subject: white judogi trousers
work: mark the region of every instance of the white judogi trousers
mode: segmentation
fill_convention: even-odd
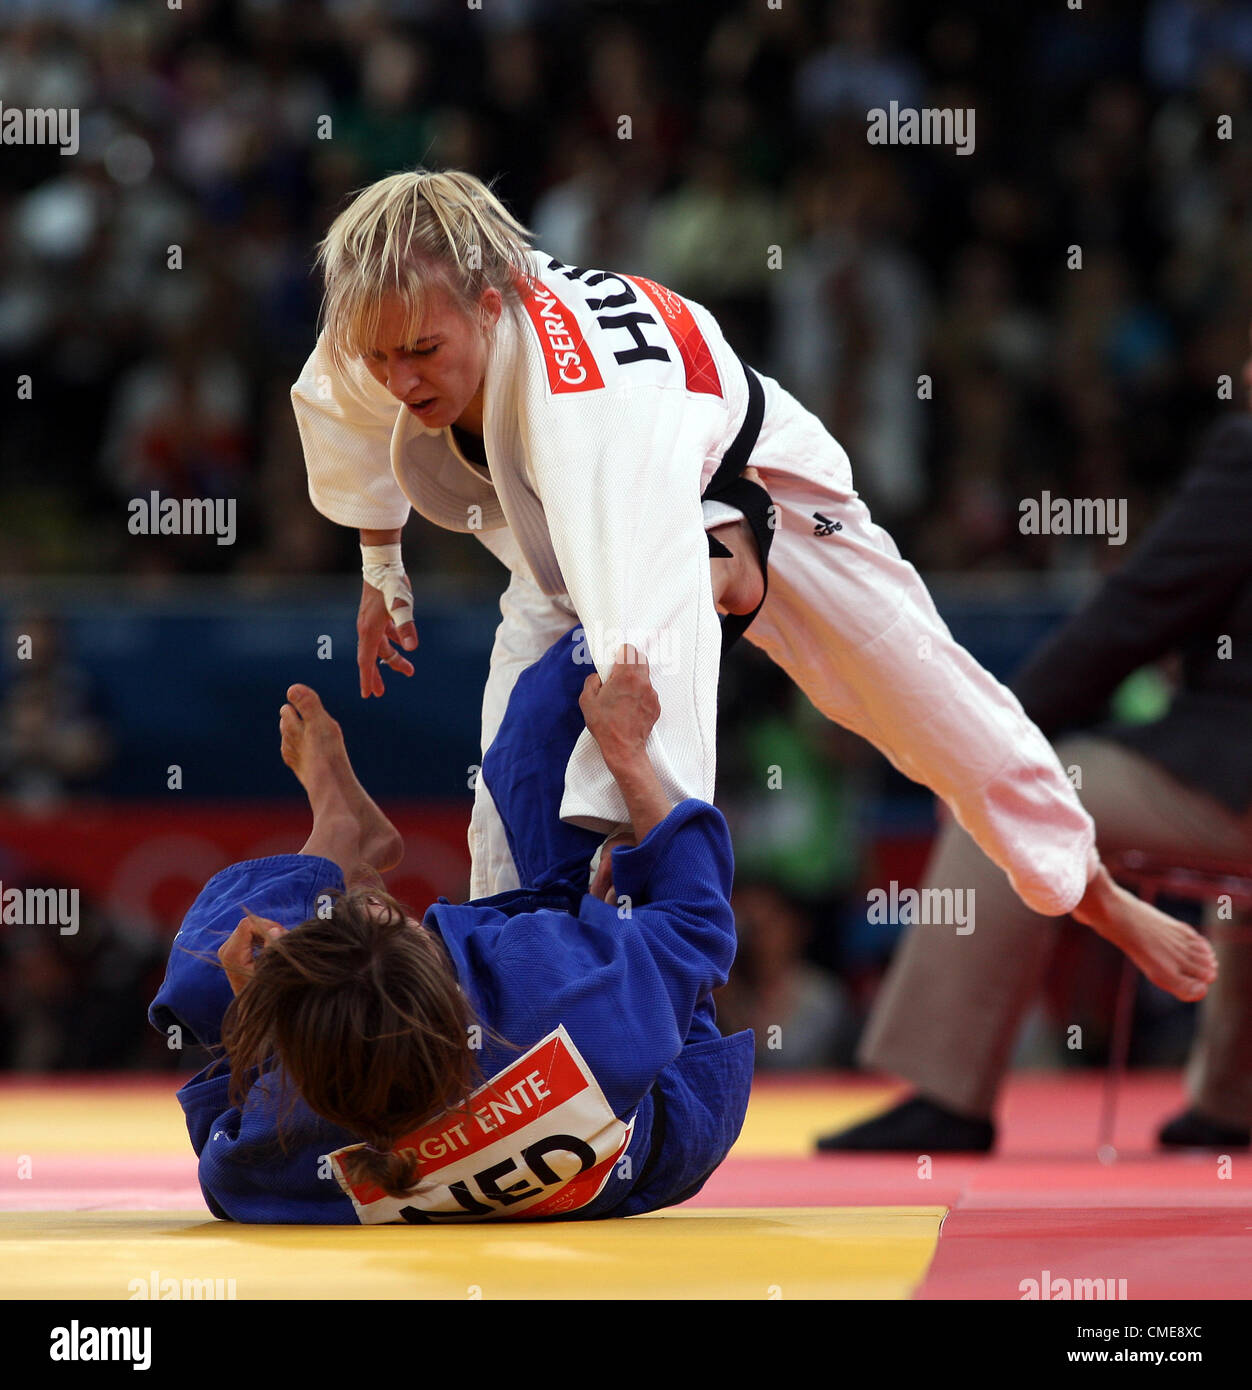
[[[1004,870],[1019,897],[1037,912],[1059,916],[1075,907],[1098,864],[1093,822],[1078,801],[1051,746],[1025,714],[1015,696],[954,641],[919,576],[853,491],[845,454],[811,416],[789,422],[801,429],[770,429],[768,420],[753,460],[777,509],[767,601],[745,635],[790,675],[823,714],[870,741],[901,772],[937,793],[992,861]],[[516,572],[504,597],[482,712],[484,749],[495,735],[516,676],[577,620],[573,613]],[[472,896],[481,896],[518,886],[500,819],[480,778],[471,825]]]

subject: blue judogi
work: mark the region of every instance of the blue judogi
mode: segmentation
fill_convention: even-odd
[[[586,892],[589,861],[601,837],[559,820],[564,771],[584,721],[576,702],[589,668],[578,663],[571,633],[519,677],[498,736],[484,759],[482,774],[504,821],[522,888],[460,906],[441,899],[426,912],[425,924],[439,932],[475,1014],[486,1026],[478,1067],[491,1078],[560,1027],[625,1129],[622,1154],[594,1198],[566,1215],[579,1218],[633,1215],[674,1204],[696,1193],[736,1141],[746,1110],[754,1050],[750,1031],[722,1039],[715,1025],[712,992],[725,981],[734,957],[736,932],[729,904],[733,862],[726,824],[715,807],[685,800],[637,846],[613,851],[613,881],[622,907],[598,901]],[[362,1219],[325,1156],[358,1140],[298,1103],[288,1122],[286,1150],[279,1146],[270,1075],[258,1076],[243,1113],[229,1104],[227,1068],[209,1066],[179,1089],[205,1198],[214,1215],[245,1222],[352,1224]],[[219,1044],[222,1015],[233,996],[215,954],[241,917],[241,906],[291,927],[316,915],[319,896],[344,888],[338,866],[313,856],[285,855],[233,865],[211,879],[190,910],[175,941],[165,981],[148,1014],[158,1029],[176,1023],[203,1045]],[[538,1161],[501,1188],[499,1176],[464,1197],[462,1219],[508,1215],[509,1192],[535,1191],[551,1170]],[[407,1207],[401,1220],[438,1220]]]

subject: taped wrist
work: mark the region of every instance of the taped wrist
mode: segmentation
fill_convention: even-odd
[[[383,546],[361,545],[363,578],[365,582],[382,593],[388,612],[397,628],[413,620],[412,588],[404,569],[401,545],[397,543]]]

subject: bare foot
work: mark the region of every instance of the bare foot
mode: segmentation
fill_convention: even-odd
[[[305,788],[316,822],[349,816],[354,820],[359,840],[359,857],[381,872],[393,868],[403,856],[403,843],[399,833],[362,787],[351,766],[339,724],[328,714],[315,690],[297,683],[287,690],[288,703],[280,710],[281,756]]]
[[[1171,917],[1117,885],[1110,883],[1104,891],[1105,903],[1086,923],[1124,951],[1154,984],[1186,1002],[1194,1002],[1204,997],[1217,975],[1216,957],[1208,941],[1191,927]]]

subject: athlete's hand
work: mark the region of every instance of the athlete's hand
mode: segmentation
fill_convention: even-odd
[[[362,699],[373,695],[381,698],[385,689],[379,664],[384,663],[394,671],[409,677],[414,674],[414,667],[393,644],[399,644],[410,650],[415,649],[419,641],[414,623],[410,620],[397,628],[387,610],[384,594],[365,582],[357,620],[358,644],[358,662]]]
[[[218,957],[224,968],[233,993],[238,995],[253,973],[257,954],[273,939],[282,934],[284,929],[279,923],[250,914],[240,921],[232,934],[219,948]]]
[[[579,702],[587,727],[592,734],[626,804],[635,843],[642,843],[654,828],[674,809],[645,750],[648,738],[661,713],[659,698],[652,686],[646,657],[632,647],[623,645],[606,682],[594,673],[587,678]]]
[[[647,658],[632,646],[622,646],[607,682],[593,672],[585,682],[579,702],[587,727],[596,741],[611,771],[628,768],[645,754],[647,740],[660,715],[660,702],[651,683]]]

